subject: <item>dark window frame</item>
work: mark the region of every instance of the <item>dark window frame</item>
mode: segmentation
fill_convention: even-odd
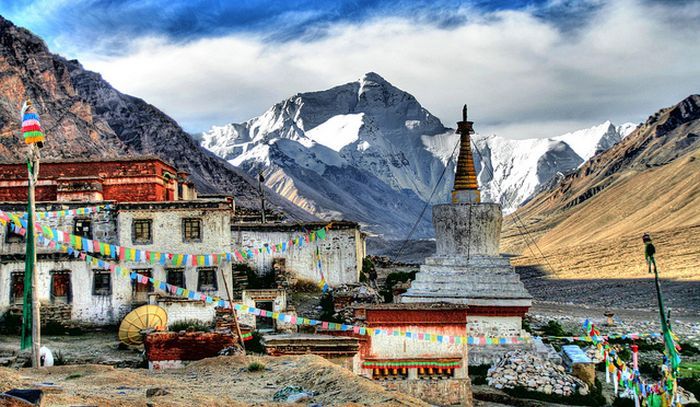
[[[134,279],[131,280],[132,288],[132,294],[139,292],[154,293],[154,288],[153,283],[149,281],[146,291],[138,291],[137,288],[144,285]],[[141,269],[132,269],[131,271],[138,274],[146,276],[153,279],[153,270],[150,268],[143,268]]]
[[[198,280],[197,283],[197,291],[204,292],[213,292],[218,291],[218,281],[217,268],[213,267],[202,267],[197,269]],[[212,286],[212,288],[204,287],[206,286]],[[210,280],[209,276],[214,276]]]
[[[202,228],[202,218],[182,218],[182,238],[184,243],[193,242],[202,242],[202,237],[203,233]],[[195,229],[197,232],[196,236],[194,236]]]
[[[58,275],[67,276],[67,292],[65,296],[66,300],[65,304],[72,304],[72,285],[71,270],[50,270],[50,297],[51,303],[58,303],[56,300],[59,296],[56,295],[55,288],[56,276]]]
[[[112,274],[109,270],[96,269],[92,271],[92,296],[111,296],[113,288],[112,287],[113,283]],[[108,287],[106,289],[104,286],[104,279],[105,275],[108,283]],[[102,280],[100,286],[102,287],[98,287],[98,281]]]
[[[12,226],[10,222],[8,222],[6,227],[5,236],[5,242],[9,244],[24,243],[25,241],[25,236],[22,235],[18,233],[16,233],[12,230]]]
[[[22,305],[24,301],[24,271],[12,271],[10,279],[10,305]],[[19,299],[15,294],[14,289],[17,282],[22,285],[22,292],[19,296]]]
[[[73,222],[73,234],[87,239],[92,240],[93,238],[93,223],[92,219],[88,218],[75,218]],[[85,225],[79,224],[79,222],[87,222],[87,234],[85,234]]]
[[[132,243],[137,244],[153,244],[153,223],[152,219],[132,219]],[[138,236],[140,232],[144,232],[142,231],[143,226],[147,226],[147,232],[148,236],[145,238]]]
[[[166,279],[166,283],[177,287],[186,288],[186,277],[184,268],[165,268]],[[181,274],[181,281],[175,281],[177,280],[170,277],[175,274]]]

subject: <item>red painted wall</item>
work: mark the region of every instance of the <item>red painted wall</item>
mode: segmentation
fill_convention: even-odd
[[[120,202],[140,202],[173,200],[177,184],[174,180],[169,182],[163,176],[167,172],[174,176],[178,173],[175,168],[156,159],[145,159],[147,160],[119,161],[70,162],[42,163],[40,167],[39,180],[36,191],[38,201],[57,201],[58,183],[62,186],[78,185],[85,180],[71,178],[94,177],[89,182],[102,186],[102,199]],[[27,201],[27,170],[24,164],[0,164],[0,201]]]

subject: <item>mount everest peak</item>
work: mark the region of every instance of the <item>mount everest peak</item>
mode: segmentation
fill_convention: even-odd
[[[410,94],[397,88],[376,73],[368,72],[357,80],[322,91],[299,93],[274,105],[261,115],[245,122],[213,127],[199,136],[202,146],[252,175],[263,172],[267,186],[317,217],[352,219],[364,224],[370,230],[389,238],[405,238],[437,185],[431,204],[447,201],[454,177],[454,161],[450,159],[456,147],[459,136],[428,111]],[[607,149],[623,137],[620,131],[629,132],[629,125],[620,130],[608,121],[600,125],[548,139],[512,140],[496,136],[474,135],[475,159],[484,200],[500,202],[506,211],[512,211],[538,188],[557,174],[572,171],[597,152]],[[429,214],[422,218],[413,237],[427,237],[433,235]],[[443,172],[445,177],[438,183]]]

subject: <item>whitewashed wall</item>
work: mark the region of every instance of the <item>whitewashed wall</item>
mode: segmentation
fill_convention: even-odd
[[[155,203],[151,209],[137,210],[120,210],[116,212],[102,212],[87,216],[93,219],[93,239],[139,249],[193,254],[218,253],[229,251],[231,246],[230,209],[223,205],[218,208],[196,209],[160,207]],[[111,274],[112,294],[108,296],[93,295],[93,268],[80,259],[63,258],[59,260],[39,260],[37,267],[39,275],[39,301],[50,303],[51,270],[71,270],[72,313],[71,318],[84,323],[99,325],[116,324],[132,309],[133,292],[131,279],[127,276]],[[7,260],[0,264],[0,313],[6,312],[10,306],[11,272],[24,271],[24,261]],[[132,243],[132,219],[153,219],[153,245],[139,245]],[[182,242],[182,218],[202,218],[202,242]],[[217,268],[217,290],[206,294],[228,299],[222,277],[222,272],[228,286],[232,287],[231,265],[225,263]],[[150,269],[154,279],[166,281],[166,266],[132,262],[119,262],[121,266],[131,269]],[[20,255],[24,254],[24,243],[5,244],[5,228],[0,228],[0,255],[15,254]],[[43,220],[42,224],[73,234],[73,216]],[[198,290],[198,267],[185,266],[185,289]],[[39,246],[39,254],[57,251]],[[214,309],[211,304],[206,304],[207,312],[213,316]],[[202,317],[198,313],[195,318]]]
[[[327,238],[306,244],[302,247],[293,247],[285,252],[270,253],[264,252],[247,261],[259,274],[270,272],[272,268],[273,260],[277,258],[285,259],[286,269],[299,277],[316,282],[320,281],[321,276],[317,269],[314,257],[315,249],[318,244],[320,252],[323,272],[330,286],[358,282],[364,255],[364,243],[359,231],[352,229],[332,229],[327,232]],[[275,244],[287,241],[300,235],[300,231],[277,231],[253,228],[237,230],[235,224],[232,234],[234,248],[256,249],[267,243]]]

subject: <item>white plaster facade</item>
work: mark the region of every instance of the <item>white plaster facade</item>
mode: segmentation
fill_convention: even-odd
[[[233,210],[232,201],[224,199],[119,204],[112,210],[78,217],[92,220],[92,238],[106,243],[145,250],[193,254],[222,253],[231,250],[230,221]],[[82,260],[39,245],[37,268],[39,279],[38,293],[40,301],[47,310],[56,301],[52,296],[52,274],[58,271],[69,272],[69,288],[70,320],[90,325],[107,325],[120,323],[123,316],[136,306],[146,303],[145,292],[137,293],[130,277],[110,272],[109,291],[95,291],[95,271],[105,271]],[[0,227],[0,308],[1,315],[22,302],[12,301],[12,273],[23,273],[25,245],[23,241],[9,243],[7,238],[8,230]],[[164,265],[106,259],[108,263],[113,263],[161,281],[167,281],[166,269],[174,268],[184,268],[185,289],[200,291],[198,284],[201,267]],[[203,292],[209,295],[227,299],[226,284],[230,288],[232,284],[231,264],[225,263],[207,268],[216,272],[216,289]],[[152,221],[152,242],[148,244],[135,244],[132,239],[133,219],[148,219]],[[182,222],[184,218],[201,219],[201,239],[194,241],[184,241],[182,237]],[[41,224],[69,233],[74,233],[74,215],[58,218],[41,220]],[[213,320],[214,308],[211,304],[204,304],[200,301],[192,301],[195,305],[200,304],[208,310],[201,312],[192,312],[192,318],[185,318],[180,309],[173,307],[175,319],[192,319]],[[37,211],[56,210],[105,204],[110,202],[49,203],[38,205]],[[10,212],[20,212],[23,208],[19,205],[5,204],[0,209]],[[155,291],[164,296],[168,296],[156,287]]]
[[[255,289],[253,290],[243,290],[242,295],[241,303],[246,306],[251,307],[257,307],[257,303],[262,302],[271,302],[272,307],[272,312],[283,312],[287,311],[287,300],[286,291],[282,289]],[[238,315],[239,322],[256,329],[256,315],[244,312],[240,312]],[[285,326],[284,322],[273,319],[271,319],[272,325],[276,330],[280,325]]]
[[[365,237],[355,222],[333,222],[327,233],[326,239],[308,243],[304,243],[303,247],[292,247],[284,252],[269,253],[265,251],[247,262],[259,274],[264,274],[270,272],[276,259],[283,259],[285,269],[300,278],[319,283],[321,276],[316,264],[315,253],[315,247],[319,249],[323,273],[328,284],[332,286],[357,282],[362,268],[362,261],[366,254]],[[271,224],[248,223],[232,225],[233,246],[251,250],[256,249],[268,242],[274,244],[288,241],[302,235],[302,226],[309,231],[316,230],[323,227],[325,223],[299,225],[293,224]]]
[[[179,322],[196,320],[205,324],[209,324],[213,323],[216,314],[215,309],[211,304],[207,304],[201,301],[195,301],[183,299],[174,299],[160,297],[154,302],[166,311],[168,318],[168,327]]]

